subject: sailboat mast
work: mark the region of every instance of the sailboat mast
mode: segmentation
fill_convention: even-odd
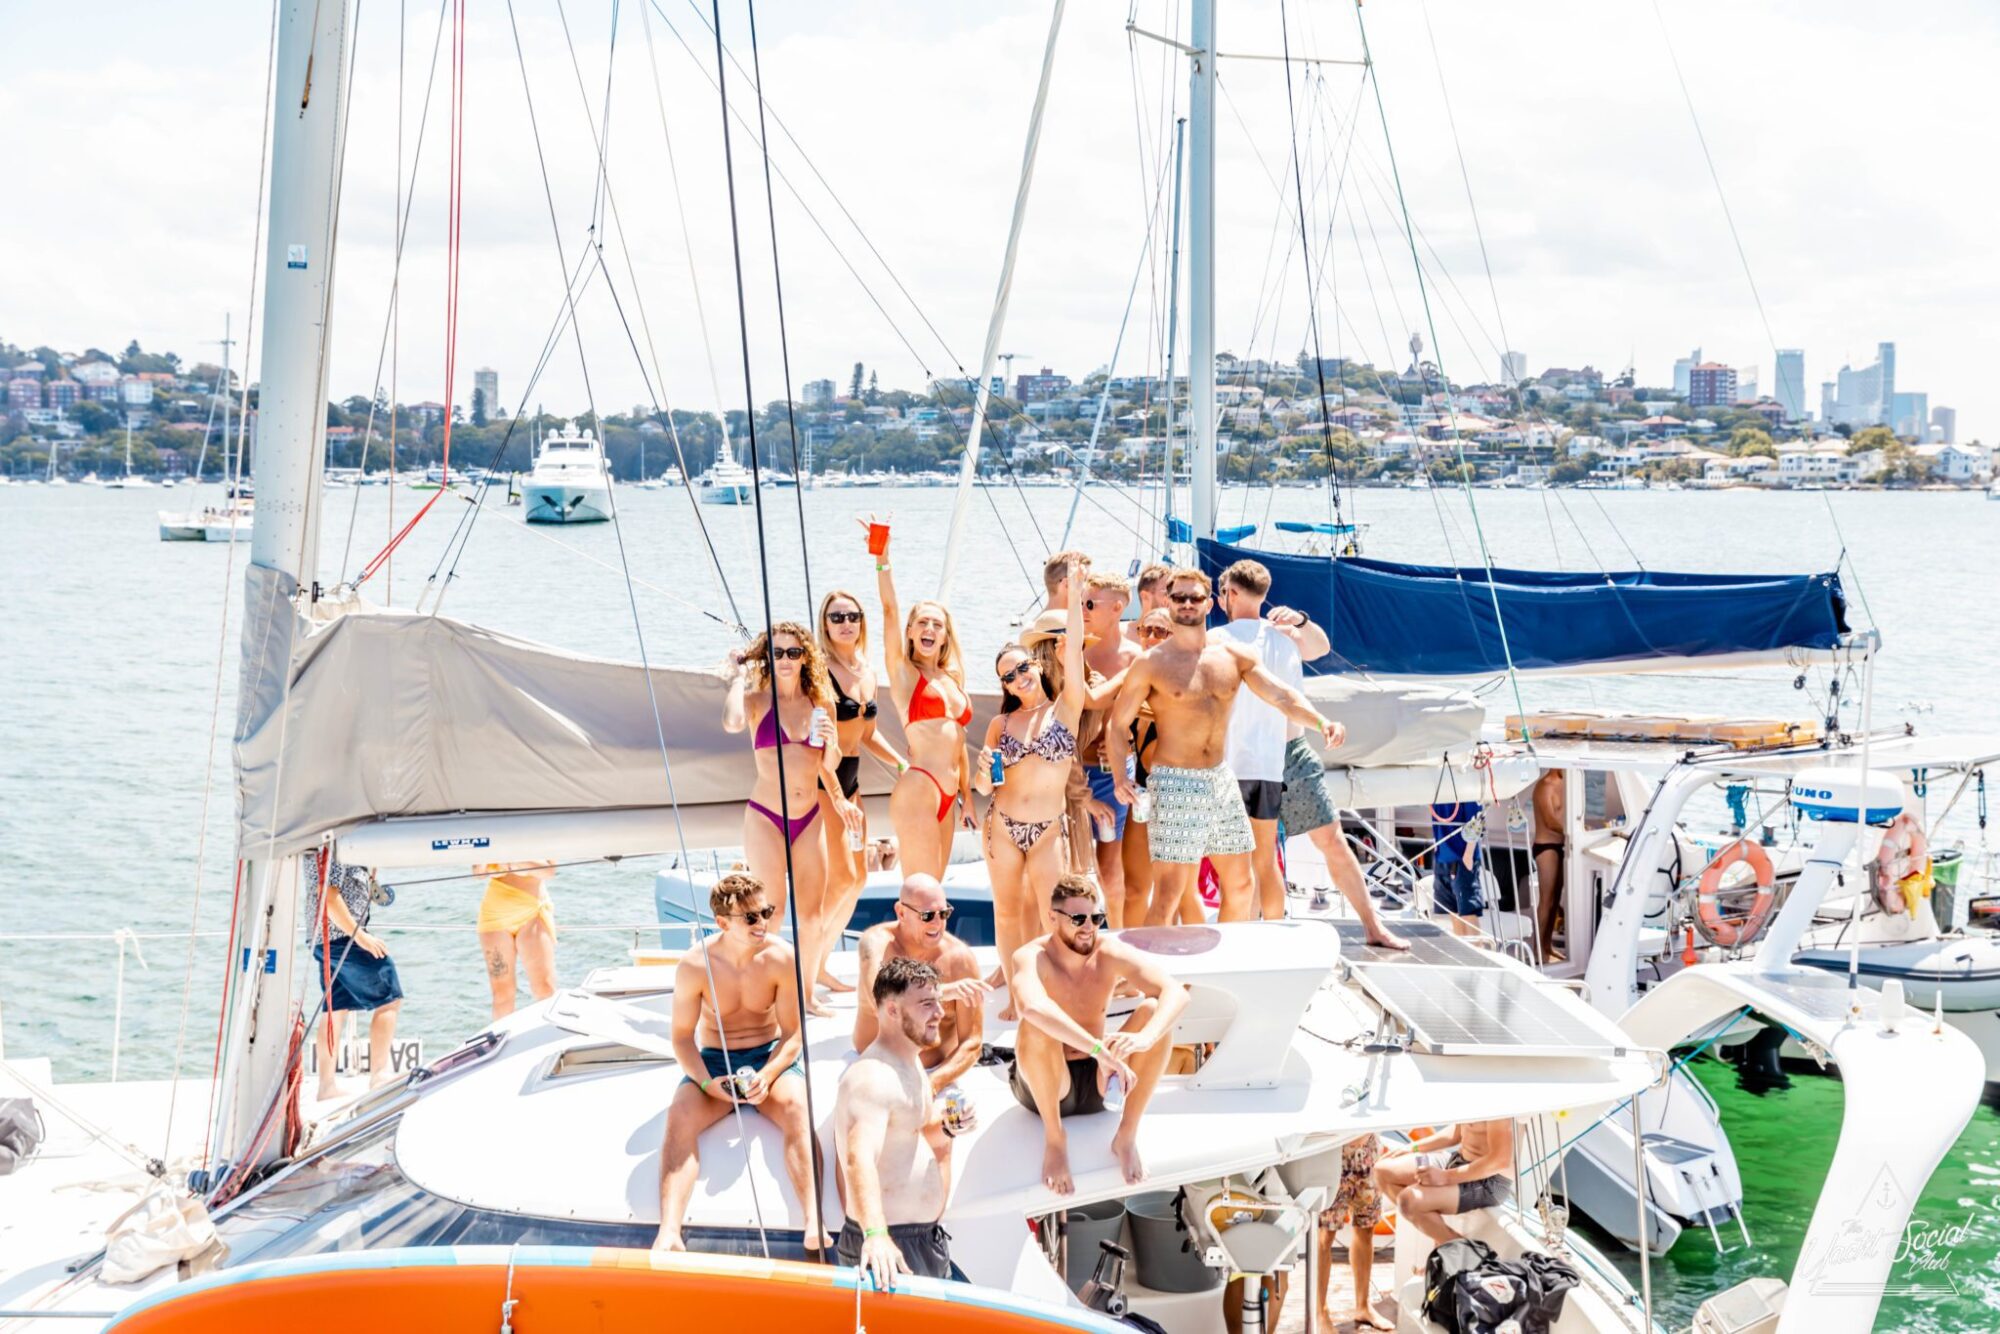
[[[272,711],[287,689],[295,598],[317,593],[319,489],[324,459],[326,378],[333,270],[332,241],[344,140],[350,6],[347,0],[281,0],[272,115],[256,462],[258,487],[241,643],[243,681],[239,691],[239,734]],[[300,938],[301,866],[297,856],[266,860],[253,832],[246,831],[238,851],[243,883],[231,936],[236,940],[229,1034],[211,1146],[212,1160],[238,1171],[271,1161],[286,1151],[283,1108],[294,1018],[294,958]]]
[[[1216,39],[1215,0],[1192,0],[1190,36],[1194,51],[1191,60],[1188,149],[1188,239],[1189,243],[1190,381],[1192,528],[1197,537],[1215,535],[1217,511],[1216,392],[1214,332],[1215,296],[1215,137]]]

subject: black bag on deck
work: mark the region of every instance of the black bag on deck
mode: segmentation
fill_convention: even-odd
[[[1568,1290],[1580,1281],[1575,1269],[1549,1255],[1529,1252],[1514,1260],[1489,1259],[1475,1269],[1460,1272],[1452,1282],[1459,1334],[1546,1334],[1561,1316]]]
[[[1562,1315],[1567,1291],[1580,1283],[1580,1276],[1574,1268],[1553,1256],[1535,1252],[1526,1252],[1513,1265],[1530,1272],[1536,1280],[1536,1288],[1523,1323],[1525,1334],[1546,1334]]]
[[[8,1175],[30,1158],[47,1135],[43,1119],[31,1099],[23,1097],[0,1098],[0,1176]]]
[[[1460,1274],[1473,1272],[1494,1261],[1495,1254],[1489,1245],[1475,1240],[1457,1239],[1438,1245],[1426,1259],[1424,1293],[1421,1305],[1424,1318],[1441,1327],[1449,1334],[1470,1334],[1461,1326],[1456,1293]]]

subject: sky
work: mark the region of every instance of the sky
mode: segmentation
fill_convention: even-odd
[[[2000,307],[1992,70],[2000,61],[2000,9],[1987,1],[1756,3],[1740,0],[1370,1],[1362,12],[1375,70],[1248,59],[1281,53],[1353,61],[1362,45],[1350,4],[1223,0],[1217,171],[1217,347],[1287,360],[1309,345],[1401,367],[1413,332],[1456,381],[1492,379],[1507,346],[1543,366],[1636,367],[1641,384],[1670,383],[1672,360],[1690,353],[1751,368],[1770,393],[1774,347],[1805,349],[1809,407],[1842,364],[1867,365],[1881,340],[1898,344],[1898,386],[1959,410],[1959,439],[2000,437],[1992,311]],[[740,321],[706,0],[519,0],[489,3],[468,5],[458,402],[470,402],[472,368],[495,367],[505,404],[611,412],[660,401],[697,410],[744,404],[743,324],[756,402],[819,377],[845,382],[858,360],[891,388],[976,367],[992,309],[1051,10],[1047,0],[767,0],[757,8],[785,333],[781,343],[756,103],[744,70],[728,69],[746,319]],[[0,337],[19,344],[164,350],[213,358],[226,312],[243,338],[254,260],[270,4],[239,0],[170,6],[105,2],[88,13],[16,0],[0,9],[0,123],[10,131],[0,198]],[[1186,15],[1164,0],[1078,0],[1067,7],[1001,352],[1019,353],[1014,369],[1156,371],[1164,355],[1173,121],[1187,106],[1185,56],[1126,27],[1185,37]],[[395,384],[403,400],[444,397],[447,63],[430,66],[441,7],[407,0],[360,3],[329,380],[337,397]],[[605,261],[578,295],[578,327],[529,384],[598,212]],[[390,327],[400,130],[409,211],[400,318]],[[746,70],[752,62],[743,0],[721,4],[725,39]],[[1407,207],[1423,263],[1421,289],[1401,220]],[[609,125],[601,192],[595,132]]]

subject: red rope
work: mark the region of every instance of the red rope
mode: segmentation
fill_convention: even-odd
[[[354,582],[357,588],[369,580],[448,491],[458,333],[460,258],[463,195],[465,62],[465,0],[453,0],[454,26],[453,36],[450,150],[448,172],[447,273],[445,373],[445,405],[440,486],[361,571]]]

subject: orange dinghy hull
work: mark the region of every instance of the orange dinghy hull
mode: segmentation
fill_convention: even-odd
[[[728,1330],[750,1326],[787,1330],[851,1330],[857,1319],[856,1270],[786,1261],[603,1248],[470,1246],[348,1252],[248,1265],[177,1285],[130,1307],[106,1328],[122,1334],[264,1334],[272,1330],[352,1333],[358,1322],[374,1334],[445,1334],[472,1329],[602,1334],[657,1334],[661,1329]],[[862,1279],[858,1313],[869,1334],[1022,1334],[1064,1331],[1110,1334],[1130,1329],[1085,1310],[962,1283],[904,1277],[886,1294]]]

